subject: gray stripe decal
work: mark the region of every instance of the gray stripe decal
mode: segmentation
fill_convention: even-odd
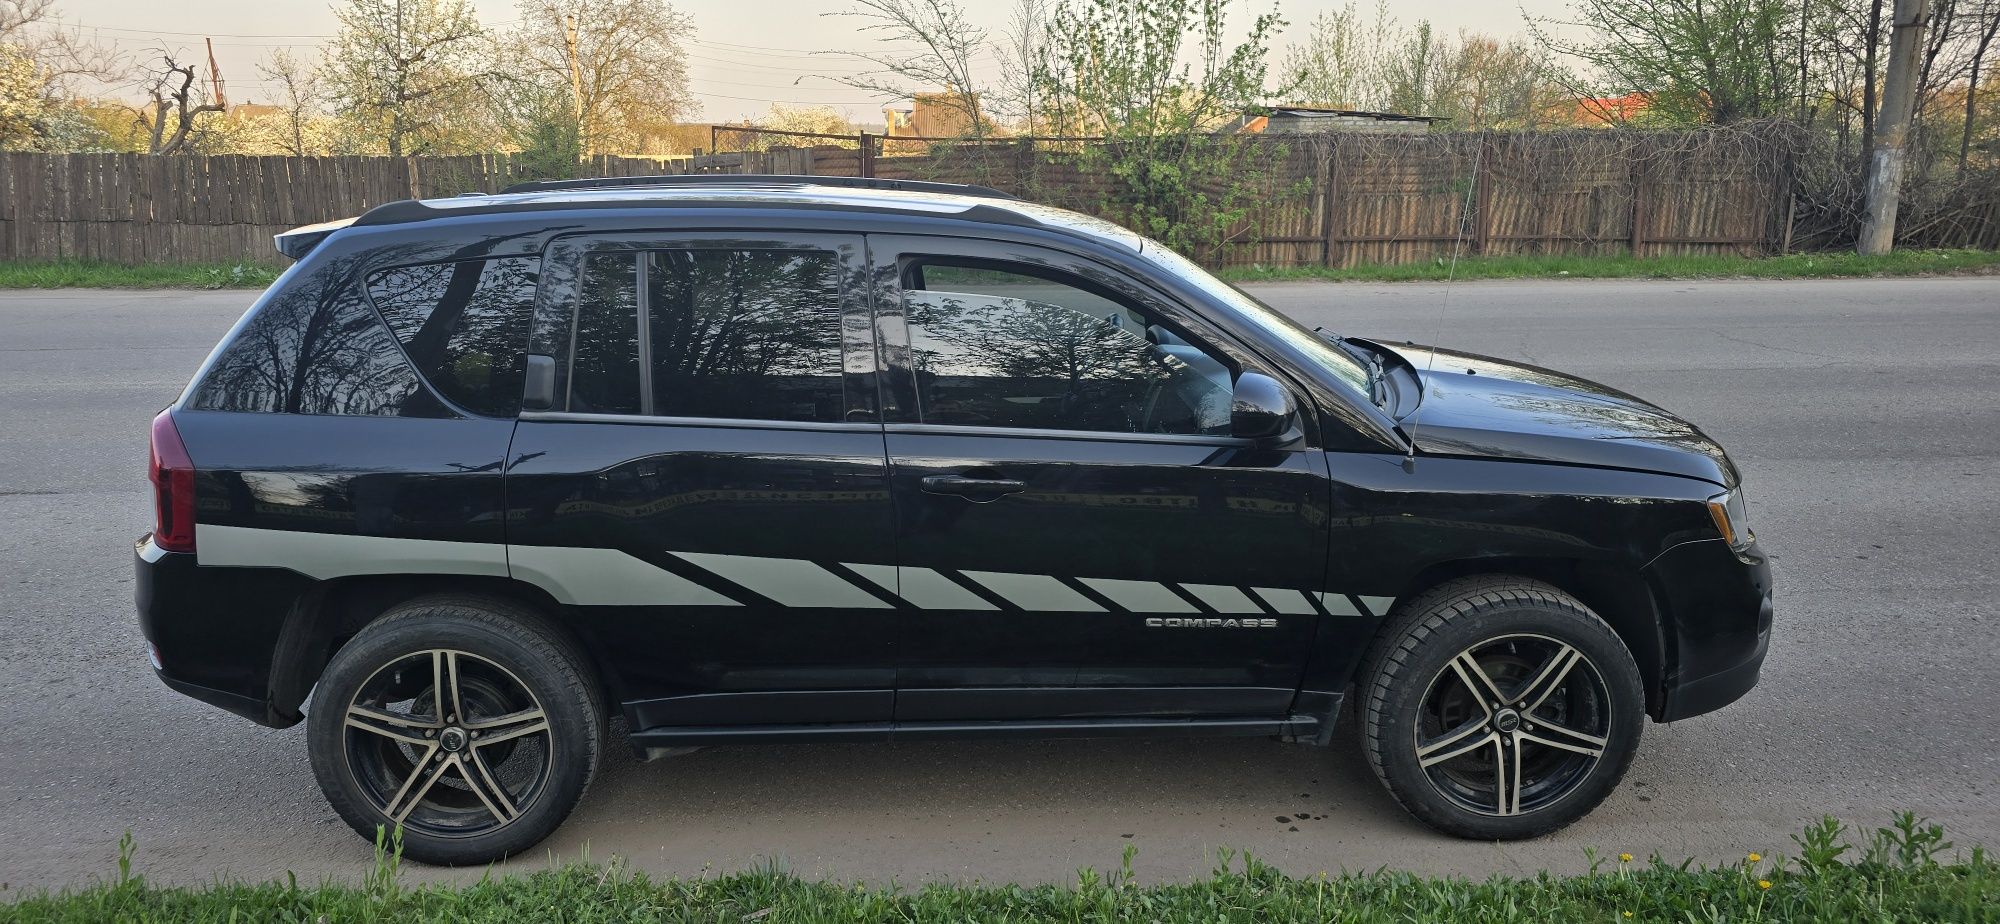
[[[204,566],[286,568],[320,580],[357,575],[432,573],[508,576],[507,546],[499,544],[349,535],[196,524],[197,562]]]
[[[843,566],[852,570],[893,594],[899,594],[899,584],[896,567],[888,565],[848,563],[843,561]]]
[[[673,551],[674,555],[788,607],[837,608],[891,608],[891,605],[814,563],[806,560]]]
[[[868,564],[842,563],[846,566],[919,608],[937,610],[963,610],[994,611],[999,607],[931,569]]]
[[[1231,614],[1262,613],[1261,609],[1239,589],[1233,586],[1223,585],[1182,583],[1180,586],[1192,593],[1219,613]]]
[[[1197,608],[1158,582],[1113,579],[1079,578],[1080,582],[1127,610],[1142,613],[1199,613]]]
[[[197,524],[197,561],[204,566],[286,568],[320,580],[370,574],[454,574],[510,576],[538,585],[564,604],[739,606],[738,601],[617,549],[528,546],[335,534]],[[789,607],[888,609],[892,605],[811,561],[705,553],[670,553]],[[846,567],[919,608],[933,610],[993,611],[998,607],[937,571],[927,568],[845,563]],[[1024,610],[1044,612],[1104,612],[1102,607],[1053,576],[964,570],[964,575]],[[1142,613],[1192,613],[1198,610],[1162,583],[1135,580],[1080,578],[1081,583],[1126,610]],[[1180,585],[1219,613],[1244,614],[1262,611],[1240,588],[1226,585],[1186,584]],[[1250,590],[1282,615],[1312,615],[1309,598],[1295,589],[1255,587]],[[1366,616],[1345,594],[1321,593],[1319,599],[1331,616]],[[1359,597],[1370,615],[1385,616],[1394,605],[1395,597]]]
[[[1363,615],[1344,594],[1332,593],[1320,593],[1320,599],[1322,604],[1327,610],[1330,615],[1359,617]]]
[[[968,571],[960,572],[1024,610],[1044,612],[1104,612],[1103,608],[1053,577],[1047,575]]]
[[[1259,587],[1254,587],[1253,591],[1276,611],[1281,614],[1292,615],[1314,615],[1318,612],[1303,592],[1296,590]]]
[[[1373,616],[1386,616],[1389,612],[1397,598],[1393,597],[1369,596],[1359,596],[1358,598],[1368,609]]]
[[[616,549],[526,546],[509,546],[509,558],[514,576],[542,587],[562,603],[580,605],[622,605],[631,606],[668,605],[734,606],[741,604],[692,581]]]

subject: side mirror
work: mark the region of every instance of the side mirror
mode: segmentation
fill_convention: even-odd
[[[1234,383],[1231,411],[1232,437],[1264,441],[1282,437],[1293,429],[1297,414],[1290,391],[1282,384],[1269,376],[1253,372],[1244,372]]]
[[[548,410],[554,405],[556,363],[553,357],[540,354],[527,354],[525,382],[522,406],[523,410]]]

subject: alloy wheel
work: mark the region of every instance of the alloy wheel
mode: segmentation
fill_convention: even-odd
[[[1574,646],[1544,635],[1516,634],[1486,640],[1458,652],[1433,678],[1420,705],[1412,741],[1420,768],[1439,793],[1465,809],[1487,815],[1510,816],[1547,809],[1577,789],[1604,756],[1611,733],[1610,693],[1598,668]]]
[[[552,771],[553,753],[548,716],[529,689],[513,674],[491,660],[458,650],[432,649],[405,655],[383,666],[362,683],[344,712],[343,729],[347,768],[364,795],[390,823],[441,837],[469,837],[490,833],[517,820],[546,788]]]

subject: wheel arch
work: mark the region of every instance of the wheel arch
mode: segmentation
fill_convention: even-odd
[[[302,719],[300,707],[311,693],[335,653],[358,632],[397,605],[421,597],[439,594],[485,597],[526,607],[537,613],[550,628],[566,636],[590,663],[604,687],[604,701],[611,704],[617,681],[606,660],[586,636],[564,617],[567,609],[539,586],[510,578],[469,575],[366,575],[322,581],[297,599],[287,615],[276,644],[270,669],[270,713],[287,726]]]
[[[1647,714],[1657,717],[1662,707],[1664,682],[1673,659],[1670,640],[1654,593],[1638,569],[1610,562],[1559,558],[1521,557],[1482,557],[1436,563],[1415,574],[1398,600],[1410,600],[1447,581],[1477,575],[1524,577],[1547,583],[1577,598],[1609,624],[1631,652],[1639,668],[1645,694]]]

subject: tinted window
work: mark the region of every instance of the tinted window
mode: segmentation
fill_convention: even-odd
[[[638,413],[640,409],[640,387],[637,308],[638,302],[638,254],[615,253],[586,256],[579,286],[579,303],[574,338],[569,409],[576,412],[603,413]]]
[[[844,419],[839,262],[833,254],[787,250],[678,249],[637,254],[600,254],[587,257],[581,289],[570,409],[604,413],[648,413],[665,416],[835,422]],[[650,363],[641,382],[641,336]]]
[[[388,331],[358,290],[321,284],[332,272],[304,279],[273,295],[228,345],[190,397],[189,406],[196,409],[334,415],[432,416],[444,412],[424,389]]]
[[[398,268],[377,273],[369,279],[369,293],[377,308],[425,377],[445,396],[477,413],[509,417],[518,411],[523,386],[525,341],[535,293],[538,258],[503,258]]]
[[[923,283],[916,288],[935,291],[1016,298],[1069,308],[1076,312],[1103,319],[1115,327],[1142,331],[1146,325],[1142,316],[1119,301],[1096,292],[1046,278],[984,266],[926,263],[916,269]]]
[[[1025,275],[1006,280],[940,274],[937,267],[924,267],[924,290],[908,292],[905,306],[924,422],[995,427],[1185,434],[1229,433],[1230,373],[1225,365],[1153,326],[1136,309],[1081,288]],[[942,285],[955,283],[989,292],[938,291]]]
[[[677,250],[652,253],[648,277],[648,311],[652,366],[653,413],[672,416],[835,422],[843,418],[840,291],[836,260],[832,254],[794,251]]]

